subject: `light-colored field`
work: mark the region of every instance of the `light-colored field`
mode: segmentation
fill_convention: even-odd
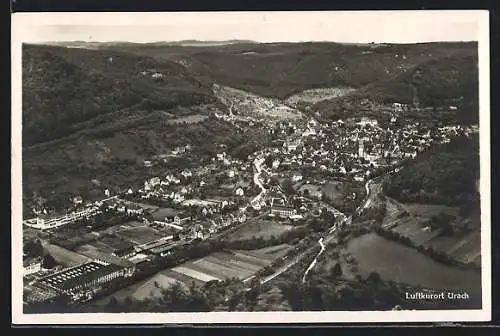
[[[403,218],[397,221],[397,225],[391,231],[396,232],[403,236],[410,238],[415,245],[419,245],[424,244],[439,235],[439,232],[435,231],[428,231],[424,230],[426,221],[426,219],[422,218],[415,217],[411,218],[407,217],[408,218]]]
[[[214,280],[223,280],[221,279],[195,270],[190,267],[179,266],[172,269],[176,272],[180,273],[201,281],[206,282]]]
[[[347,251],[352,254],[359,264],[359,272],[366,275],[373,271],[378,272],[383,279],[436,289],[451,290],[455,289],[460,290],[466,290],[477,295],[480,291],[481,281],[480,273],[474,270],[451,267],[441,264],[427,257],[413,249],[383,238],[373,233],[370,233],[351,240],[348,244]]]
[[[324,88],[312,89],[306,90],[294,95],[290,96],[286,101],[289,103],[293,104],[298,102],[302,102],[313,103],[334,98],[343,96],[356,90],[355,89],[342,87],[333,87],[331,88]]]
[[[230,240],[237,240],[248,239],[254,237],[269,238],[273,236],[278,235],[290,230],[292,226],[273,221],[267,220],[262,220],[260,219],[255,221],[246,223],[226,237]]]
[[[251,251],[259,255],[271,257],[275,259],[280,258],[286,255],[286,253],[293,247],[290,245],[286,244],[282,244],[255,250]]]
[[[85,256],[72,251],[66,249],[59,246],[46,243],[48,244],[43,244],[44,248],[53,256],[56,261],[62,264],[67,267],[68,267],[80,264],[89,260],[89,258]]]
[[[161,288],[167,288],[175,283],[179,283],[185,286],[195,285],[200,286],[209,281],[220,280],[231,278],[247,279],[279,257],[291,248],[289,245],[284,244],[251,251],[237,251],[219,252],[213,253],[203,258],[187,262],[174,268],[162,271],[140,282],[120,290],[109,296],[95,302],[94,306],[96,310],[105,305],[113,297],[122,302],[127,297],[139,300],[147,298],[156,298],[161,297],[162,293]]]
[[[189,116],[172,119],[170,119],[166,122],[170,124],[188,123],[188,124],[193,123],[198,123],[203,121],[209,117],[206,115],[199,115],[195,114]]]
[[[168,288],[171,285],[177,282],[176,280],[169,277],[161,273],[159,273],[154,276],[144,283],[133,292],[132,298],[136,300],[143,300],[147,298],[157,297],[161,297],[162,293],[162,289]]]
[[[213,202],[204,200],[194,199],[190,199],[182,202],[181,205],[186,206],[188,206],[193,205],[202,207],[203,206],[207,206],[212,205],[215,203]]]
[[[224,279],[239,278],[244,278],[252,274],[253,272],[247,268],[243,268],[242,266],[236,264],[229,261],[225,261],[215,257],[208,256],[188,266],[190,269],[204,273],[214,277],[220,280]]]

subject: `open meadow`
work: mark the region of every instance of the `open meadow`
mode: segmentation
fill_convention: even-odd
[[[284,224],[273,220],[259,219],[253,221],[249,221],[227,236],[226,239],[231,240],[240,240],[249,239],[253,237],[259,238],[264,238],[264,239],[279,235],[292,229],[291,225]]]

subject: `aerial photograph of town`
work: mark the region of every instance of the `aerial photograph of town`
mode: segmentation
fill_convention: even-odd
[[[265,42],[243,39],[212,40],[188,39],[142,43],[123,41],[52,41],[22,44],[22,171],[23,313],[127,313],[299,311],[365,311],[482,309],[481,258],[481,201],[479,189],[479,86],[477,41],[401,43],[386,42],[346,43],[333,41]]]

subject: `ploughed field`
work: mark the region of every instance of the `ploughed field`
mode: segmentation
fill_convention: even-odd
[[[421,286],[428,289],[447,290],[464,290],[477,299],[480,297],[481,287],[481,277],[479,272],[475,270],[458,268],[444,265],[427,257],[416,250],[386,239],[381,237],[374,233],[369,233],[353,239],[347,244],[347,252],[351,254],[357,262],[359,271],[362,275],[367,275],[371,272],[377,272],[385,280],[390,280],[416,286]]]
[[[145,280],[118,291],[111,295],[102,299],[98,300],[92,305],[94,308],[106,305],[109,300],[114,297],[118,300],[122,300],[128,297],[137,300],[142,300],[149,298],[158,297],[162,295],[162,288],[166,288],[175,283],[179,283],[186,286],[194,285],[202,285],[210,281],[222,280],[236,278],[244,281],[251,278],[256,272],[269,265],[275,260],[284,256],[291,246],[284,244],[256,250],[246,251],[238,250],[213,253],[205,257],[187,262],[171,269],[164,270]]]

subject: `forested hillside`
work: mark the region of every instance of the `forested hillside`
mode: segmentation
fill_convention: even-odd
[[[214,102],[210,89],[210,83],[202,83],[178,65],[170,62],[159,63],[147,58],[108,52],[57,47],[26,45],[23,52],[23,147],[68,135],[75,131],[76,124],[98,116],[134,106],[145,109],[162,108],[166,109],[180,105],[193,105],[205,102]],[[156,79],[148,72],[144,75],[140,73],[149,69],[164,76]]]
[[[429,60],[389,79],[382,79],[366,86],[347,96],[320,102],[314,105],[312,109],[335,118],[348,114],[357,113],[362,100],[371,104],[389,106],[396,102],[407,104],[413,107],[426,108],[426,107],[446,109],[450,106],[456,106],[457,108],[454,118],[460,122],[469,123],[477,123],[479,114],[478,106],[479,96],[479,79],[477,55],[459,55]],[[441,114],[437,111],[433,116],[438,120]],[[429,111],[424,110],[420,112],[424,118]]]
[[[140,55],[147,55],[159,60],[171,60],[184,65],[191,71],[212,79],[220,84],[250,91],[265,96],[285,98],[297,92],[310,88],[342,86],[357,88],[382,80],[387,80],[404,73],[408,69],[431,60],[461,55],[473,55],[477,53],[477,43],[440,43],[364,45],[354,45],[325,42],[326,43],[242,43],[219,46],[191,47],[156,44],[129,44],[104,47],[113,50],[123,50]]]
[[[425,153],[396,175],[392,179],[385,187],[387,195],[402,201],[411,202],[431,203],[455,205],[478,200],[479,196],[477,185],[479,177],[479,136],[458,138],[449,143],[437,147]]]

